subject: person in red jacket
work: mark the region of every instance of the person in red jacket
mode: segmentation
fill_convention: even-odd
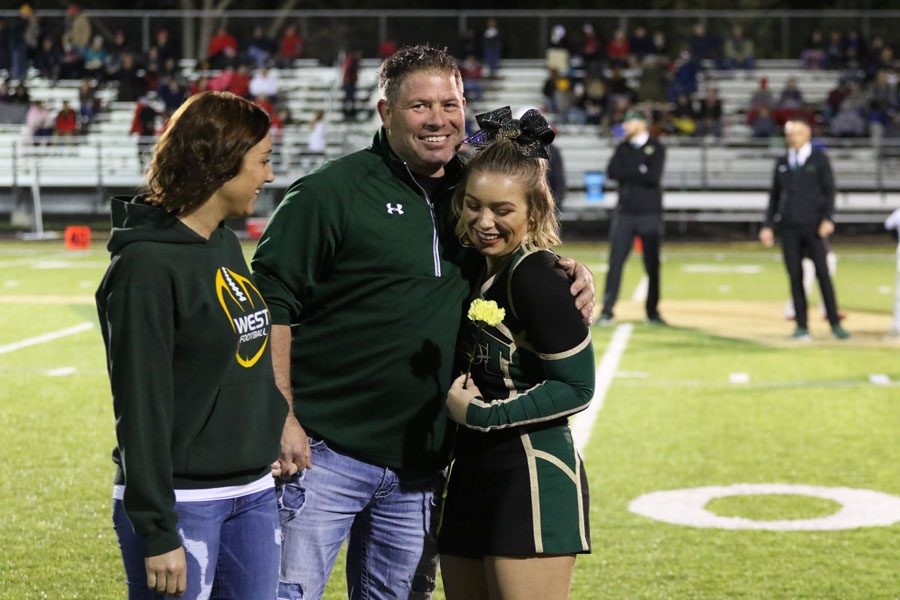
[[[207,59],[213,68],[219,63],[226,52],[226,48],[230,48],[236,54],[239,48],[236,40],[228,31],[224,25],[218,29],[216,34],[211,39],[208,48],[207,55]]]
[[[62,107],[55,119],[55,133],[59,136],[71,136],[76,134],[78,126],[77,115],[75,110],[71,108],[68,101],[63,101]]]

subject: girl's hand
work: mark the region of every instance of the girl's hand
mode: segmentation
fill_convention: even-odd
[[[466,422],[466,415],[467,409],[471,401],[477,397],[481,397],[481,393],[466,373],[456,378],[453,382],[448,393],[446,404],[448,416],[452,421],[464,425]]]

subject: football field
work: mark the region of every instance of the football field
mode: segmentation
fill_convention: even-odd
[[[883,244],[862,246],[836,240],[839,265],[834,282],[850,341],[835,341],[819,314],[817,291],[810,301],[811,342],[789,341],[792,325],[783,315],[789,289],[779,253],[753,244],[668,244],[664,249],[661,312],[669,327],[644,324],[641,297],[645,292],[639,256],[629,258],[614,326],[593,328],[599,387],[590,412],[575,421],[590,482],[592,554],[578,558],[572,592],[573,599],[898,599],[900,591],[900,343],[888,337],[895,278],[895,247],[886,236]],[[93,295],[109,259],[97,241],[89,251],[67,251],[60,242],[0,242],[0,538],[0,598],[124,599],[124,579],[110,516],[114,428],[112,407]],[[565,244],[560,250],[592,268],[601,294],[606,261],[606,244]],[[341,570],[336,567],[326,598],[345,598]]]

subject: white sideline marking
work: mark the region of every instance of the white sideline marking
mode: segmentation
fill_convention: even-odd
[[[4,287],[7,288],[11,288],[16,287],[19,285],[19,281],[15,280],[8,280],[4,282]]]
[[[617,326],[608,347],[601,360],[596,372],[594,396],[588,408],[574,417],[571,428],[576,447],[580,452],[585,447],[590,438],[594,423],[599,412],[602,408],[610,385],[615,375],[621,358],[627,346],[628,341],[633,330],[633,324],[628,323]]]
[[[632,301],[638,302],[642,302],[646,301],[648,293],[649,283],[648,277],[645,274],[641,279],[634,291],[632,295]]]
[[[644,379],[649,378],[649,373],[640,371],[618,371],[615,375],[616,378],[629,379]]]
[[[890,287],[886,286],[878,286],[878,292],[883,295],[890,295],[893,291]]]
[[[78,370],[74,367],[63,367],[61,368],[53,369],[46,371],[46,375],[51,377],[66,376],[74,374]]]
[[[78,325],[58,331],[52,332],[10,344],[0,346],[0,354],[4,354],[28,347],[52,341],[64,337],[86,331],[93,328],[94,324],[90,322],[85,322]]]
[[[724,285],[720,285],[717,290],[721,293],[725,294],[730,292],[732,288],[731,287],[731,286],[726,284]]]
[[[869,381],[874,385],[881,385],[883,386],[891,384],[891,378],[886,374],[869,374]]]
[[[729,374],[729,381],[733,384],[746,384],[750,382],[750,377],[748,373],[737,372]]]

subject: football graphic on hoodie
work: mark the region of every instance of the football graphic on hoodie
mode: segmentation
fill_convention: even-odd
[[[270,315],[260,293],[250,280],[223,266],[217,270],[215,283],[217,297],[227,318],[238,339],[236,358],[238,363],[245,368],[253,367],[263,354],[267,345],[270,328]]]

